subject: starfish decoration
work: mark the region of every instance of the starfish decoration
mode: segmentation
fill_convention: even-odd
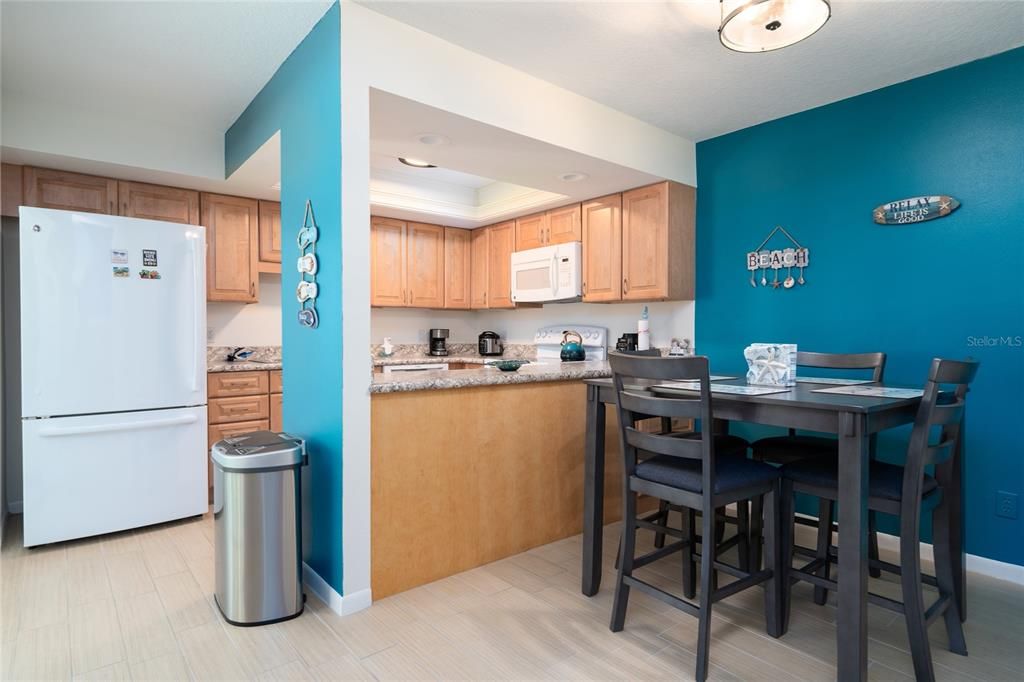
[[[940,202],[939,206],[940,210],[940,212],[949,212],[950,210],[950,204],[949,200],[944,202]]]
[[[884,211],[880,210],[879,210],[875,212],[875,219],[878,220],[884,220],[885,215]]]
[[[779,288],[780,284],[780,282],[776,280],[777,281],[772,282],[772,287],[776,289]]]

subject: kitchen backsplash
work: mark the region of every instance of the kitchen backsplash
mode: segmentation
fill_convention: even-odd
[[[427,344],[394,344],[391,358],[429,357],[429,348]],[[501,357],[519,359],[535,359],[536,355],[535,345],[530,344],[505,344],[504,351]],[[475,357],[479,356],[477,343],[447,343],[448,357],[454,358],[465,357]],[[370,355],[375,358],[381,357],[382,344],[370,344]]]

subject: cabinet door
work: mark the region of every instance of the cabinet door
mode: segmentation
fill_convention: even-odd
[[[269,421],[271,431],[278,432],[283,431],[283,421],[282,417],[283,409],[283,395],[279,393],[269,395],[270,418]]]
[[[25,166],[23,177],[24,203],[26,206],[117,215],[117,181],[113,179]]]
[[[410,307],[435,308],[443,308],[445,279],[444,272],[444,228],[436,225],[408,222],[407,227],[407,274],[408,298]]]
[[[470,231],[462,229],[445,227],[444,232],[444,252],[445,256],[444,267],[444,307],[450,309],[470,309],[471,254]]]
[[[401,307],[407,305],[406,288],[406,222],[386,218],[374,217],[371,221],[371,258],[370,262],[371,280],[371,306]]]
[[[471,259],[470,298],[470,308],[475,309],[484,309],[488,307],[487,293],[488,287],[489,241],[489,228],[479,228],[471,231],[470,243]]]
[[[4,163],[0,165],[0,204],[0,215],[18,218],[19,214],[19,208],[23,203],[23,166]]]
[[[257,246],[258,236],[258,204],[256,200],[230,196],[202,193],[200,198],[201,208],[201,224],[206,227],[207,250],[207,296],[209,301],[258,302]]]
[[[623,195],[615,194],[586,202],[582,205],[583,301],[616,301],[622,299],[621,204]]]
[[[668,297],[668,191],[667,182],[625,192],[622,196],[622,300],[641,300],[662,299]]]
[[[489,227],[488,289],[488,308],[511,308],[515,307],[511,297],[511,266],[510,262],[514,244],[515,221],[506,221]]]
[[[547,216],[544,212],[524,217],[515,220],[515,251],[521,251],[540,247],[546,244]]]
[[[134,182],[118,181],[119,214],[123,216],[196,225],[200,225],[199,193],[195,191]]]
[[[261,264],[269,265],[269,267],[261,266],[260,270],[264,272],[280,272],[281,256],[281,206],[279,202],[260,200],[259,205],[259,246],[258,259]]]
[[[547,244],[555,244],[582,240],[581,211],[581,204],[574,205],[552,210],[547,212]]]

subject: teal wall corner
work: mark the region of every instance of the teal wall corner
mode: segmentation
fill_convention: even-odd
[[[343,592],[342,521],[342,305],[340,6],[334,3],[225,134],[225,174],[230,175],[279,129],[281,133],[282,273],[282,330],[284,393],[283,418],[285,430],[307,439],[310,465],[305,479],[306,561],[338,594]],[[318,329],[301,328],[296,321],[298,303],[285,292],[295,291],[299,277],[294,264],[300,254],[294,237],[302,224],[306,200],[311,200],[320,236],[316,249],[319,265]]]
[[[965,466],[966,541],[968,553],[1024,566],[1023,522],[995,516],[997,491],[1024,493],[1024,449],[1021,428],[1024,402],[1024,269],[1020,264],[1024,231],[1024,47],[706,141],[698,143],[697,352],[710,356],[715,372],[745,372],[742,349],[751,342],[792,342],[806,350],[840,352],[887,351],[887,381],[921,386],[933,356],[980,359],[980,372],[969,396]],[[811,252],[806,285],[787,290],[751,287],[744,259],[777,224],[785,227]],[[904,226],[874,225],[871,210],[887,201],[932,194],[952,195],[963,207],[946,218]],[[909,431],[904,429],[883,434],[879,444],[883,460],[902,461]],[[743,426],[747,435],[761,435],[767,430]],[[892,520],[883,518],[883,531],[896,532]]]

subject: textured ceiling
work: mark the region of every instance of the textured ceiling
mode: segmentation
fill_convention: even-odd
[[[362,5],[690,139],[700,140],[831,102],[1010,49],[1024,44],[1024,3],[1020,0],[832,0],[832,19],[820,32],[800,44],[768,54],[741,54],[728,51],[718,42],[719,4],[713,0],[663,2],[439,2],[428,0],[410,2],[361,0]]]
[[[137,0],[132,2],[29,2],[6,0],[0,3],[2,80],[4,98],[25,94],[56,102],[86,101],[113,111],[130,111],[136,116],[209,129],[225,131],[330,6],[331,0],[217,2],[158,2]]]

